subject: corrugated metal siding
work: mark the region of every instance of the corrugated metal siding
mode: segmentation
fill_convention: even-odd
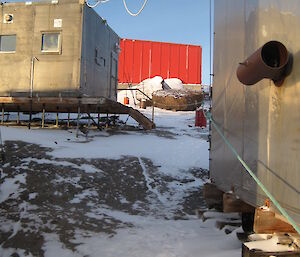
[[[142,80],[156,76],[160,76],[164,78],[178,78],[182,80],[184,84],[201,84],[201,70],[202,50],[201,46],[188,45],[168,43],[147,41],[126,39],[122,39],[120,42],[120,46],[121,50],[119,58],[119,83],[129,83],[136,84],[141,82]]]
[[[300,11],[299,0],[246,0],[242,1],[230,0],[215,0],[214,26],[214,67],[213,102],[212,107],[214,120],[221,127],[224,134],[256,175],[296,222],[300,223],[300,130],[300,72],[300,36],[297,24],[300,24]],[[235,193],[244,201],[256,206],[260,206],[264,204],[266,196],[242,166],[218,134],[216,130],[212,128],[212,143],[210,159],[210,175],[220,189],[224,191],[235,189]],[[283,43],[294,56],[293,70],[281,87],[276,87],[271,80],[264,79],[252,86],[243,86],[236,77],[236,69],[240,63],[269,40],[277,40]]]
[[[85,5],[84,9],[82,41],[81,75],[81,93],[91,96],[102,96],[107,97],[113,100],[116,100],[117,88],[117,70],[118,66],[114,64],[118,61],[118,56],[116,46],[119,42],[119,37],[103,20],[95,11],[94,9],[90,8]]]

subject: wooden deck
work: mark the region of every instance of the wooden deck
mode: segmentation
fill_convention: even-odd
[[[87,98],[80,98],[46,97],[0,97],[0,104],[2,109],[2,113],[7,112],[18,112],[37,113],[42,112],[65,113],[85,113],[90,114],[94,113],[103,114],[128,114],[140,124],[144,129],[149,130],[155,128],[155,124],[145,116],[137,110],[127,106],[121,104],[117,102],[104,97],[94,98],[89,97]]]

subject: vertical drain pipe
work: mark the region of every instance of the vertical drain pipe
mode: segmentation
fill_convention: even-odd
[[[18,126],[20,123],[20,115],[19,108],[18,106],[17,119],[17,121],[16,122]]]
[[[31,127],[32,114],[33,102],[33,95],[34,79],[34,68],[35,60],[39,61],[39,59],[34,56],[33,56],[31,60],[31,77],[30,98],[30,111],[29,120],[28,129],[32,128]]]

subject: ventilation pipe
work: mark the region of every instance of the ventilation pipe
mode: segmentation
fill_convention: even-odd
[[[288,52],[286,48],[281,42],[275,41],[269,41],[260,48],[238,66],[237,71],[237,76],[240,82],[246,85],[253,85],[255,84],[264,78],[267,78],[272,80],[276,86],[280,86],[283,84],[285,77],[289,75],[291,71],[292,67],[292,55]]]

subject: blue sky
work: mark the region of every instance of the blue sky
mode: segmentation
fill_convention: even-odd
[[[203,50],[202,69],[202,84],[209,84],[209,0],[149,0],[143,11],[139,16],[135,17],[130,16],[126,11],[122,0],[111,0],[106,3],[98,5],[95,9],[102,18],[106,19],[108,23],[117,33],[120,37],[124,38],[139,39],[180,43],[201,45]],[[144,0],[127,0],[127,4],[129,9],[135,13],[141,6]],[[92,4],[95,1],[90,0]]]

